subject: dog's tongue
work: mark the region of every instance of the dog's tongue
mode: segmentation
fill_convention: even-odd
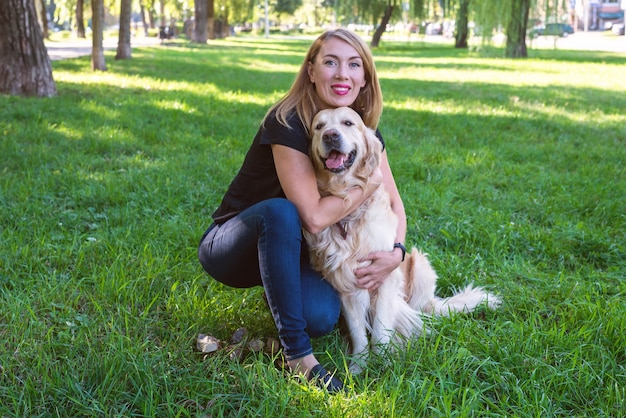
[[[336,151],[331,151],[331,152],[325,162],[327,168],[331,169],[335,169],[339,168],[343,166],[347,156]]]

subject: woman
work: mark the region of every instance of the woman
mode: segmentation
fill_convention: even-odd
[[[336,29],[324,33],[314,41],[307,54],[294,83],[286,95],[268,111],[239,171],[212,217],[214,221],[202,237],[199,247],[199,260],[206,271],[215,279],[227,285],[241,288],[263,285],[289,368],[333,392],[344,389],[342,382],[321,366],[313,354],[310,338],[323,335],[333,330],[340,315],[340,300],[334,289],[316,272],[311,269],[301,227],[315,234],[339,221],[354,210],[383,183],[391,196],[392,206],[400,219],[395,242],[404,242],[406,225],[404,209],[384,151],[381,166],[365,189],[356,188],[350,191],[349,200],[333,196],[321,197],[318,191],[313,166],[309,156],[309,126],[316,113],[322,109],[349,106],[358,112],[369,127],[376,129],[382,110],[382,95],[371,52],[361,38],[346,29]],[[360,287],[375,290],[402,261],[402,249],[394,248],[394,252],[379,252],[368,255],[371,264],[355,271]]]

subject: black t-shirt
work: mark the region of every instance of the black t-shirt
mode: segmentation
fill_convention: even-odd
[[[269,114],[259,129],[239,171],[231,183],[219,207],[212,215],[214,221],[219,224],[223,223],[249,207],[261,201],[278,197],[285,197],[277,175],[271,148],[272,144],[284,145],[309,155],[310,139],[304,126],[294,111],[288,118],[288,122],[291,128],[287,128],[277,120],[274,113]],[[383,144],[385,146],[381,135],[377,129],[376,134]]]

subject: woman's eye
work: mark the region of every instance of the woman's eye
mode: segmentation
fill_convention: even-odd
[[[324,61],[324,64],[329,66],[333,66],[337,65],[337,62],[333,60],[328,60]]]
[[[353,62],[355,63],[350,63],[350,67],[355,68],[359,68],[361,66],[360,63],[359,63]]]

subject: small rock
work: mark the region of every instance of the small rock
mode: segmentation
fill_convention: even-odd
[[[248,345],[249,350],[253,352],[260,352],[262,349],[263,351],[264,343],[259,339],[254,339],[249,342]]]
[[[219,340],[212,336],[203,334],[199,334],[196,343],[196,347],[200,352],[205,353],[209,353],[217,351],[219,348]]]
[[[231,338],[231,342],[235,344],[239,343],[244,340],[244,339],[248,334],[248,330],[244,327],[240,327],[242,328],[237,329]]]
[[[281,350],[281,347],[279,342],[275,339],[271,337],[268,337],[266,341],[265,348],[266,351],[269,355],[273,357],[277,355]]]
[[[243,347],[239,344],[234,344],[236,345],[231,345],[226,348],[227,354],[228,352],[228,357],[232,360],[238,361],[242,359],[243,353]]]

